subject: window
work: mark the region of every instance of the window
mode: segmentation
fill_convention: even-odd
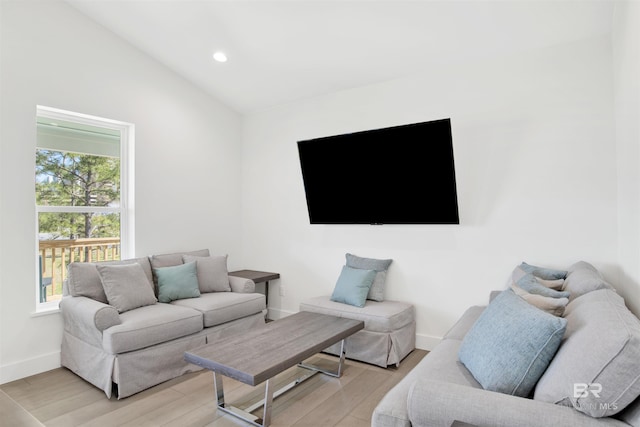
[[[86,262],[121,259],[133,256],[133,125],[126,123],[45,107],[37,106],[37,136],[35,166],[35,184],[37,224],[37,302],[39,311],[55,308],[62,295],[62,286],[66,276],[68,264],[72,262]]]

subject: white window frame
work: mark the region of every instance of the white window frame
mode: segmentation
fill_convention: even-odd
[[[135,124],[59,109],[37,105],[36,117],[48,118],[120,131],[120,208],[116,210],[108,207],[74,207],[36,206],[36,212],[35,259],[34,257],[36,275],[35,292],[36,313],[58,310],[58,301],[40,303],[39,260],[39,244],[38,233],[39,227],[38,214],[42,212],[120,212],[120,243],[121,259],[132,258],[135,253],[135,214],[134,191],[135,187],[134,176],[135,155],[134,144]]]

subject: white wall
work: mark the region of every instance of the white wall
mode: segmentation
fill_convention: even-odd
[[[610,38],[604,37],[528,52],[515,56],[429,70],[425,74],[305,100],[248,116],[243,127],[243,219],[245,265],[280,272],[286,296],[280,297],[274,288],[270,302],[274,318],[297,311],[301,299],[331,292],[347,252],[366,257],[394,258],[387,280],[386,298],[413,302],[417,309],[418,347],[431,348],[469,305],[486,303],[490,290],[503,288],[512,269],[522,261],[563,269],[578,260],[587,260],[603,270],[607,277],[617,276],[617,187]],[[298,140],[448,117],[452,119],[452,127],[461,219],[460,226],[396,225],[375,226],[309,225],[296,145]],[[384,157],[374,167],[384,174]]]
[[[208,248],[215,253],[229,253],[230,268],[240,268],[239,217],[240,116],[230,110],[62,2],[19,2],[1,1],[1,64],[0,219],[0,383],[59,366],[59,353],[62,331],[60,314],[34,317],[36,273],[34,263],[35,219],[34,198],[35,116],[37,104],[134,123],[136,127],[136,252],[138,256],[169,251]]]
[[[618,157],[618,212],[619,226],[618,230],[620,274],[619,285],[628,296],[627,303],[636,313],[640,313],[640,139],[640,85],[639,81],[640,71],[640,3],[629,1],[616,3],[614,15],[612,43],[613,41],[614,103]]]
[[[280,272],[283,279],[274,282],[270,302],[274,318],[297,311],[301,299],[331,292],[347,251],[360,255],[395,259],[388,277],[387,298],[412,301],[418,309],[418,346],[429,349],[469,305],[485,303],[489,290],[503,287],[510,270],[521,260],[561,268],[583,258],[603,270],[638,310],[640,300],[639,270],[639,170],[637,88],[638,4],[617,6],[612,54],[611,40],[602,38],[530,52],[516,56],[431,70],[426,74],[302,101],[242,118],[61,2],[0,2],[0,187],[0,383],[58,366],[61,325],[59,314],[33,318],[35,296],[33,171],[36,103],[134,123],[136,127],[137,255],[209,246],[213,252],[230,254],[230,268],[254,268]],[[308,220],[295,142],[302,139],[439,118],[452,117],[462,225],[456,226],[310,226]],[[286,295],[280,298],[274,284],[282,284]]]

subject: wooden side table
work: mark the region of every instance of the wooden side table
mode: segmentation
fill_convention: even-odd
[[[267,308],[268,306],[269,280],[274,280],[280,278],[280,274],[276,273],[260,271],[252,270],[239,270],[227,273],[231,276],[241,277],[252,280],[256,283],[265,283],[265,297]]]

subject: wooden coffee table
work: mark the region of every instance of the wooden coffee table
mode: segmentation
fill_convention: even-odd
[[[365,322],[310,312],[300,312],[293,315],[266,324],[264,328],[254,329],[186,352],[184,356],[186,361],[213,371],[217,405],[219,409],[257,426],[266,426],[270,425],[272,400],[319,372],[337,377],[341,377],[345,356],[344,339],[363,328]],[[254,386],[266,381],[265,399],[248,408],[241,409],[225,403],[221,374],[250,385]],[[311,356],[342,340],[339,362],[336,371],[329,371],[301,363]],[[278,374],[295,365],[306,368],[309,372],[275,392],[270,380]],[[250,413],[263,405],[263,415],[261,419]]]

